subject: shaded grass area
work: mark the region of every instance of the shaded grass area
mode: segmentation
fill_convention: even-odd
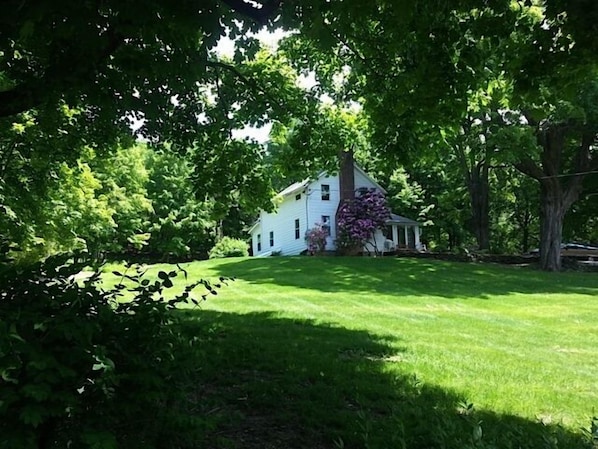
[[[212,427],[201,443],[202,447],[219,448],[403,448],[590,448],[589,439],[556,424],[545,424],[511,415],[476,410],[458,392],[424,383],[412,374],[388,370],[387,365],[402,358],[401,335],[380,335],[302,319],[282,318],[271,313],[236,314],[211,311],[186,311],[186,330],[202,340],[202,359],[199,365],[195,400],[201,405],[197,411],[210,418]]]
[[[591,447],[581,428],[588,427],[598,408],[598,275],[590,273],[545,273],[525,268],[423,260],[350,258],[271,258],[209,261],[184,265],[191,279],[233,276],[238,279],[202,304],[202,310],[184,311],[187,330],[203,343],[197,383],[198,413],[208,416],[215,427],[207,434],[204,447],[429,447],[572,448]],[[150,274],[160,269],[171,270],[171,265],[150,266]]]

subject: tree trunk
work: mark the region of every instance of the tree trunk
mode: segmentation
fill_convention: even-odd
[[[542,182],[541,199],[540,230],[540,265],[543,270],[550,271],[560,271],[561,267],[561,250],[563,221],[566,210],[561,189],[558,183],[554,182]]]
[[[488,167],[485,161],[479,161],[470,173],[468,187],[470,197],[472,218],[471,224],[473,232],[476,238],[478,249],[482,250],[486,250],[490,249],[490,232],[489,209],[489,194]]]
[[[587,130],[581,134],[581,141],[573,157],[574,165],[573,172],[564,176],[561,171],[565,138],[566,126],[555,126],[539,129],[537,135],[538,144],[542,148],[541,159],[541,167],[528,158],[520,161],[515,167],[525,174],[539,181],[541,188],[540,237],[540,265],[543,270],[550,271],[559,271],[561,267],[561,250],[563,222],[565,214],[578,198],[581,191],[585,173],[590,169],[591,156],[590,151],[591,146],[594,141],[595,133]]]
[[[468,190],[470,202],[471,214],[471,219],[468,226],[476,239],[478,249],[487,251],[490,247],[489,193],[489,182],[488,178],[489,170],[489,162],[487,159],[487,149],[485,144],[478,144],[473,148],[468,144],[467,140],[471,135],[471,125],[474,121],[473,117],[468,117],[466,121],[462,124],[462,136],[456,143],[454,147]]]
[[[526,208],[524,215],[520,223],[520,228],[522,233],[521,244],[522,252],[526,254],[529,250],[529,244],[531,216],[530,210]]]

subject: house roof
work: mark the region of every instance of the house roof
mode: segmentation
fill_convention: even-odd
[[[248,230],[249,231],[247,231],[250,235],[256,227],[260,224],[260,219],[258,218]]]
[[[294,183],[279,192],[276,196],[280,197],[289,196],[306,187],[312,182],[319,179],[327,174],[327,172],[322,172],[314,179],[306,179],[302,181]],[[360,173],[371,181],[378,190],[385,194],[388,192],[379,184],[367,173],[356,163],[354,163],[354,168]]]
[[[390,219],[386,221],[386,223],[403,224],[419,225],[419,223],[418,222],[408,218],[392,213],[390,214],[391,218]]]
[[[294,183],[289,186],[277,194],[276,196],[287,196],[292,194],[304,188],[308,185],[310,181],[309,179],[302,180],[304,181]]]

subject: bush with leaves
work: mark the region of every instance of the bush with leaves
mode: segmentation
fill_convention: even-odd
[[[323,225],[317,222],[314,227],[307,230],[306,232],[305,239],[307,243],[308,249],[308,254],[315,255],[324,251],[326,246],[326,239],[329,234],[329,227]]]
[[[236,239],[228,237],[224,237],[218,241],[214,247],[210,250],[209,255],[210,259],[216,258],[239,257],[243,257],[248,256],[248,245],[246,241],[240,239]]]
[[[210,293],[216,293],[215,287],[204,281],[198,281],[186,287],[183,293],[170,300],[164,299],[163,290],[170,287],[177,272],[160,272],[156,280],[145,279],[139,268],[132,274],[122,274],[122,282],[105,292],[97,287],[98,272],[86,279],[79,277],[83,264],[67,263],[66,259],[52,259],[27,269],[3,268],[0,272],[0,402],[0,446],[13,449],[84,447],[111,449],[115,448],[194,447],[194,439],[204,424],[203,418],[186,412],[189,405],[186,393],[193,383],[189,377],[195,368],[193,362],[197,344],[179,331],[178,318],[171,311],[182,301],[193,300],[190,290],[202,283]],[[125,293],[134,297],[119,301]]]
[[[337,248],[341,251],[349,251],[357,248],[360,249],[365,247],[368,241],[372,240],[377,229],[381,229],[390,217],[390,211],[387,205],[385,196],[379,191],[375,189],[368,189],[364,188],[358,190],[355,199],[345,202],[340,206],[338,216],[338,234],[336,242]],[[377,252],[375,245],[373,249]]]

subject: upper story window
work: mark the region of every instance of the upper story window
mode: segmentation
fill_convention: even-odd
[[[301,195],[300,193],[295,195],[295,200],[299,200],[301,199]]]
[[[326,184],[322,184],[321,187],[321,199],[325,201],[331,200],[330,199],[330,185]]]

